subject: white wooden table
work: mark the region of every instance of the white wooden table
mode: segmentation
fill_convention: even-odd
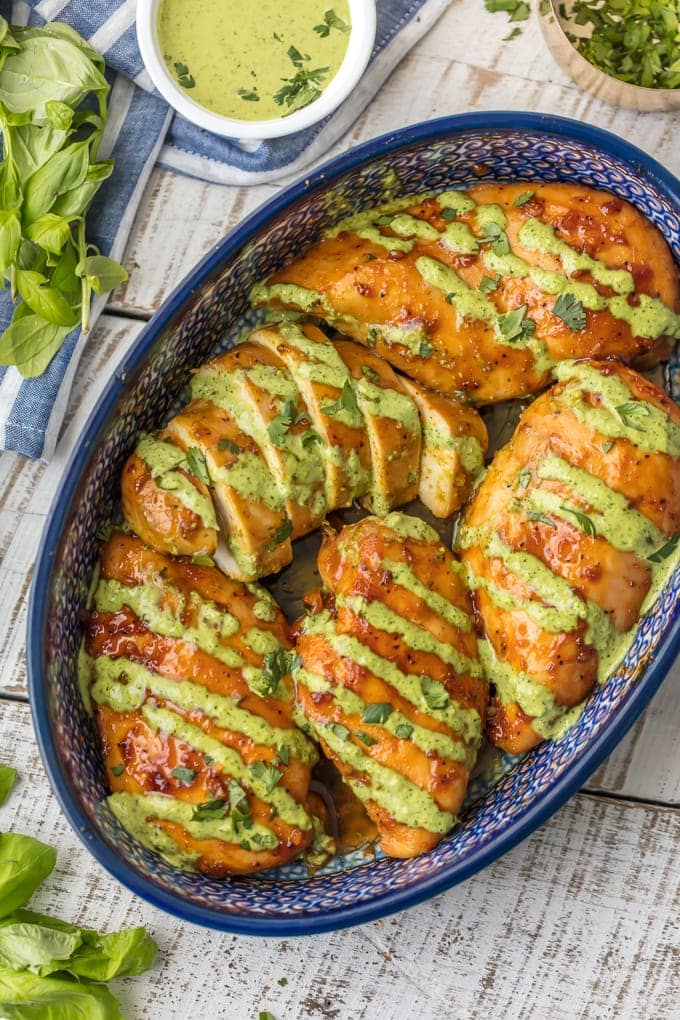
[[[0,761],[15,764],[22,778],[0,814],[0,828],[27,832],[59,847],[58,869],[34,900],[35,907],[102,930],[144,922],[162,947],[159,964],[147,976],[116,983],[127,1017],[247,1020],[268,1009],[278,1020],[305,1018],[426,1018],[566,1020],[634,1017],[655,1020],[680,1017],[680,669],[676,666],[647,712],[582,792],[521,846],[468,882],[411,911],[357,929],[296,940],[258,940],[208,932],[172,919],[126,892],[95,863],[66,823],[48,786],[34,741],[26,695],[25,627],[27,595],[41,530],[69,453],[112,368],[167,293],[209,247],[276,188],[226,189],[156,171],[149,184],[126,256],[131,281],[116,293],[87,346],[56,457],[49,467],[0,454]],[[629,138],[680,174],[677,117],[616,111],[577,91],[546,52],[536,20],[525,24],[521,38],[504,43],[507,16],[486,14],[481,0],[458,0],[397,70],[336,151],[408,123],[452,113],[493,109],[537,110],[583,119]]]

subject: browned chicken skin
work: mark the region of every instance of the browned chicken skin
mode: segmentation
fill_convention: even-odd
[[[214,877],[257,871],[287,863],[312,844],[318,824],[309,794],[310,769],[316,757],[313,747],[293,723],[292,688],[288,674],[290,641],[285,620],[268,593],[228,579],[216,569],[173,560],[144,546],[137,538],[116,531],[102,551],[101,575],[87,629],[86,649],[93,682],[91,690],[103,744],[105,764],[113,793],[111,807],[133,834],[174,863],[195,868]]]
[[[621,660],[641,615],[678,559],[671,538],[680,531],[680,410],[662,391],[636,372],[613,362],[564,363],[558,384],[536,400],[522,416],[513,439],[496,454],[486,476],[465,513],[458,539],[485,639],[481,648],[490,681],[495,685],[487,730],[492,742],[513,753],[524,752],[545,737],[559,735],[569,709],[579,705],[598,680],[603,681]]]
[[[326,533],[319,559],[319,571],[326,590],[308,595],[312,613],[296,624],[296,646],[302,665],[294,671],[298,704],[324,749],[378,827],[381,846],[389,856],[410,857],[431,849],[450,829],[461,806],[481,735],[488,691],[478,662],[469,600],[452,556],[427,524],[395,512],[382,521],[372,516],[335,534]]]
[[[607,193],[572,184],[479,184],[464,193],[403,202],[352,218],[252,292],[253,303],[305,310],[372,348],[397,368],[433,389],[448,393],[462,391],[477,403],[495,402],[535,392],[549,382],[552,363],[574,357],[617,357],[629,363],[646,355],[645,364],[653,364],[668,353],[667,335],[680,335],[680,287],[678,273],[667,245],[658,230],[630,205]],[[525,274],[534,268],[569,277],[563,286],[567,295],[587,283],[595,287],[594,297],[615,298],[611,278],[596,279],[591,269],[564,264],[559,254],[547,250],[555,239],[570,247],[573,256],[590,256],[609,270],[625,270],[626,280],[614,279],[629,313],[645,295],[666,305],[666,327],[645,332],[612,312],[612,306],[585,310],[585,325],[566,321],[556,314],[555,277],[535,279]],[[525,335],[502,328],[497,316],[522,308],[533,332]],[[523,230],[529,222],[548,226],[550,238],[535,240]],[[530,268],[521,272],[504,257],[521,258]],[[472,294],[473,304],[461,303],[455,292],[459,289]],[[431,268],[443,267],[444,275],[433,281]]]

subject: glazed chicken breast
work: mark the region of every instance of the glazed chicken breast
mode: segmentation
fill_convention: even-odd
[[[291,642],[284,617],[267,591],[230,580],[214,568],[175,560],[148,548],[138,538],[116,530],[102,551],[100,576],[87,626],[84,660],[91,681],[90,692],[103,745],[105,765],[112,792],[108,805],[131,834],[172,864],[216,877],[255,872],[287,863],[302,852],[330,850],[309,791],[310,770],[317,757],[315,748],[293,722],[293,690],[289,672]]]
[[[479,648],[493,692],[487,730],[491,742],[512,753],[522,753],[546,738],[559,736],[577,716],[588,693],[611,674],[626,653],[641,617],[657,597],[679,560],[680,504],[680,410],[660,389],[634,371],[614,362],[564,362],[555,370],[559,381],[524,412],[511,441],[498,452],[464,515],[457,539],[484,636]]]
[[[402,199],[343,221],[305,254],[251,290],[253,305],[296,310],[323,321],[377,352],[400,371],[431,388],[449,394],[462,393],[475,403],[490,403],[531,394],[550,383],[550,371],[561,359],[614,356],[628,363],[645,356],[650,365],[669,353],[668,338],[680,336],[680,280],[672,256],[659,231],[632,206],[610,194],[571,184],[484,184],[466,190]]]
[[[311,323],[281,322],[256,329],[247,341],[206,363],[192,375],[190,403],[156,436],[143,436],[122,472],[122,494],[125,517],[136,534],[161,553],[211,556],[230,577],[247,582],[280,571],[292,561],[292,542],[319,526],[328,513],[358,501],[374,513],[384,514],[419,495],[436,516],[446,516],[462,505],[482,464],[487,445],[486,429],[478,414],[455,399],[443,397],[401,379],[383,359],[348,341],[332,342]]]
[[[470,600],[460,576],[460,566],[428,524],[400,513],[392,513],[382,520],[373,516],[325,536],[318,563],[324,588],[306,596],[311,611],[294,626],[299,663],[294,669],[297,703],[310,729],[377,826],[382,847],[389,856],[408,858],[432,849],[455,824],[481,739],[488,690],[477,654]]]

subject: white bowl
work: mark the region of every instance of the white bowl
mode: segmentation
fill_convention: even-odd
[[[293,134],[318,122],[334,111],[347,97],[358,82],[366,67],[372,51],[376,32],[376,0],[348,0],[350,10],[351,28],[346,54],[335,76],[318,99],[301,109],[283,117],[258,121],[246,121],[220,115],[195,102],[176,82],[163,58],[158,39],[157,24],[159,7],[162,0],[138,0],[136,20],[137,37],[144,64],[156,88],[177,112],[196,125],[213,133],[248,143]]]

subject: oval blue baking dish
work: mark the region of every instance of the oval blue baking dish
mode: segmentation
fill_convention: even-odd
[[[352,150],[282,192],[251,215],[214,248],[163,304],[113,375],[80,438],[51,511],[36,565],[29,607],[28,668],[33,719],[42,757],[53,789],[76,833],[107,870],[142,898],[188,921],[241,934],[276,935],[308,934],[366,922],[415,904],[464,880],[510,849],[557,810],[612,750],[653,696],[680,650],[680,570],[640,628],[624,664],[592,698],[578,722],[560,741],[543,745],[521,760],[506,760],[474,783],[459,828],[432,852],[410,861],[350,857],[311,877],[298,866],[265,876],[218,881],[173,868],[139,845],[120,826],[104,803],[107,789],[94,726],[82,703],[76,668],[81,615],[97,553],[97,533],[116,506],[119,472],[140,431],[158,426],[167,417],[193,367],[200,365],[217,345],[226,344],[248,320],[247,296],[250,286],[316,240],[322,231],[348,213],[402,194],[458,187],[482,180],[572,181],[609,190],[632,203],[659,228],[680,262],[680,182],[639,149],[599,129],[560,118],[518,113],[485,113],[447,118],[403,129]]]

